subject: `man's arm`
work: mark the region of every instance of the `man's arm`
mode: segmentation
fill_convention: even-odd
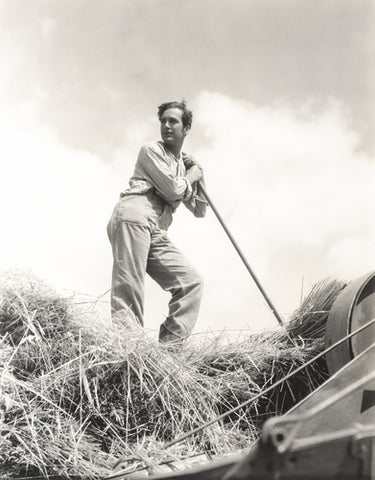
[[[192,194],[192,183],[197,180],[188,171],[186,176],[177,176],[173,175],[169,164],[162,151],[157,145],[151,144],[142,147],[138,156],[138,162],[145,174],[158,192],[166,201],[171,202],[182,200],[186,200],[190,198]]]

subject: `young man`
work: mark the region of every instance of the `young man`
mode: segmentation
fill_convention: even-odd
[[[121,194],[108,225],[108,234],[112,247],[114,261],[112,277],[111,304],[112,315],[128,314],[129,310],[133,312],[138,322],[143,326],[144,279],[146,272],[166,291],[170,291],[169,314],[159,331],[159,341],[179,343],[191,333],[198,317],[202,293],[202,279],[179,250],[172,244],[167,235],[167,230],[172,222],[172,216],[181,202],[197,217],[205,216],[207,203],[200,193],[199,181],[203,181],[203,171],[194,159],[181,151],[184,140],[191,127],[192,115],[184,101],[163,103],[159,106],[158,113],[162,141],[153,142],[142,147],[139,153],[134,172],[129,182],[129,188]]]

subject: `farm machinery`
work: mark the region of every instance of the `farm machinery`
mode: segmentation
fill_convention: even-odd
[[[153,480],[272,480],[308,480],[357,480],[361,479],[375,480],[375,271],[350,283],[338,296],[329,314],[326,328],[324,353],[330,375],[328,380],[284,415],[272,418],[265,422],[259,439],[248,454],[183,471],[149,477]],[[130,476],[115,475],[110,478],[135,478]]]

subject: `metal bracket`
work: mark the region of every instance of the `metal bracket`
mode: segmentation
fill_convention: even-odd
[[[354,436],[351,443],[351,454],[360,460],[361,467],[360,470],[360,478],[367,479],[375,479],[375,429],[369,431],[361,432]]]

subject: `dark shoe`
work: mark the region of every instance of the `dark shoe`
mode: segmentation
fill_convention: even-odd
[[[178,336],[171,332],[166,328],[164,324],[163,323],[160,327],[159,334],[159,343],[163,344],[167,349],[168,351],[173,352],[180,352],[184,343],[185,339]]]

